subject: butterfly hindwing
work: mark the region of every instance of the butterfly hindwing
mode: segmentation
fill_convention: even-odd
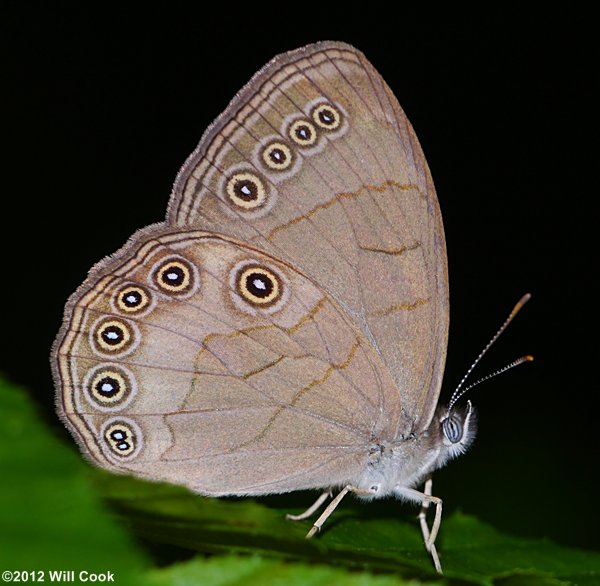
[[[95,267],[86,281],[69,302],[65,323],[57,341],[55,373],[64,390],[58,399],[62,416],[90,458],[104,467],[186,485],[199,492],[209,494],[258,494],[344,483],[364,467],[370,443],[383,436],[393,436],[400,416],[400,399],[381,360],[334,299],[290,265],[229,238],[199,231],[174,232],[160,226],[141,231],[117,255]]]

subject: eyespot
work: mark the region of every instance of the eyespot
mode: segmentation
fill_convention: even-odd
[[[263,181],[258,175],[248,172],[242,172],[233,174],[226,183],[226,193],[229,201],[233,204],[246,210],[252,210],[262,206],[265,202],[267,198],[265,187]]]
[[[289,168],[293,162],[293,154],[290,148],[285,144],[281,142],[272,142],[265,147],[262,152],[262,160],[271,170],[284,170]]]
[[[457,417],[451,415],[451,416],[445,418],[442,422],[442,426],[444,434],[448,440],[452,443],[457,443],[461,441],[463,434],[463,429],[461,420]]]
[[[100,353],[107,355],[122,355],[133,350],[139,341],[139,333],[136,327],[130,322],[126,320],[108,317],[110,318],[102,318],[95,323],[90,332],[91,340],[91,345]]]
[[[253,265],[248,265],[238,272],[236,279],[236,289],[241,296],[251,304],[264,307],[268,307],[273,305],[281,298],[282,288],[282,284],[279,278],[276,274],[265,267],[258,264]]]
[[[173,256],[162,260],[152,270],[150,274],[150,278],[153,285],[163,293],[170,296],[183,297],[188,296],[195,292],[199,284],[199,278],[197,268],[190,262],[186,259],[180,256]]]
[[[251,260],[247,260],[239,263],[230,271],[230,278],[231,296],[236,306],[247,313],[256,314],[257,310],[269,313],[279,310],[283,305],[289,296],[289,287],[285,278],[281,271],[260,262]]]
[[[139,315],[147,312],[151,307],[153,299],[150,293],[145,287],[135,284],[128,284],[119,288],[116,292],[112,301],[113,309],[117,312],[123,313],[129,315]]]
[[[125,460],[130,460],[137,456],[142,446],[143,441],[140,427],[132,420],[128,418],[114,418],[107,421],[103,426],[100,432],[100,440],[108,455]]]
[[[84,391],[86,398],[91,405],[101,411],[117,411],[124,408],[131,402],[137,391],[137,387],[135,378],[126,368],[112,364],[101,364],[90,370],[86,376],[83,385]]]
[[[307,120],[299,119],[292,123],[289,128],[288,134],[292,141],[303,147],[313,146],[316,142],[318,137],[317,131],[313,124]]]
[[[342,120],[342,116],[339,110],[326,102],[315,107],[312,112],[312,118],[317,125],[322,128],[329,131],[338,129],[340,127]]]

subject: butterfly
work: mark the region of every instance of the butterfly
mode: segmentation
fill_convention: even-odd
[[[419,518],[425,545],[441,573],[435,541],[441,523],[442,501],[432,494],[431,473],[468,448],[476,432],[473,406],[438,406],[447,345],[449,312],[447,262],[442,218],[430,172],[415,133],[390,88],[361,52],[341,42],[322,42],[277,56],[258,72],[211,125],[176,177],[165,222],[142,228],[119,251],[97,264],[69,301],[51,356],[59,414],[90,461],[109,470],[183,485],[202,495],[261,495],[311,489],[323,491],[315,505],[293,519],[306,518],[324,504],[333,490],[340,490],[310,531],[312,536],[349,491],[367,500],[391,495],[423,505]],[[425,515],[430,504],[436,509],[431,529]]]

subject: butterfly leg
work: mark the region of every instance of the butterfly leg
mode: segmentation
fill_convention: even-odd
[[[297,515],[289,514],[286,515],[286,519],[297,521],[298,520],[303,520],[313,515],[322,505],[326,500],[332,496],[332,491],[326,491],[320,495],[317,499],[307,510],[302,513]]]
[[[354,492],[362,494],[372,494],[372,491],[359,488],[348,484],[331,502],[320,516],[315,522],[313,526],[306,536],[307,539],[312,537],[320,530],[322,526],[348,492]]]
[[[431,555],[437,572],[441,574],[442,572],[441,566],[435,545],[435,541],[441,524],[442,510],[442,500],[438,497],[431,495],[432,485],[432,480],[428,479],[422,492],[406,487],[396,487],[396,494],[399,496],[411,501],[420,502],[422,507],[418,517],[420,522],[422,532],[425,542],[425,546],[427,550]],[[436,506],[434,521],[431,530],[427,527],[426,518],[426,514],[428,507],[432,503]]]
[[[422,533],[427,548],[429,551],[430,537],[430,533],[426,518],[429,508],[431,501],[427,500],[423,500],[420,511],[418,517]],[[432,479],[428,478],[425,483],[424,488],[424,494],[430,496],[432,495]]]
[[[442,574],[441,565],[435,544],[430,540],[430,532],[427,523],[426,517],[431,501],[425,499],[422,503],[421,509],[418,516],[426,548],[430,552],[437,572]],[[432,495],[432,478],[428,478],[425,483],[424,488],[424,494],[430,496]]]

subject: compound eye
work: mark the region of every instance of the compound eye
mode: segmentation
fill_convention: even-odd
[[[463,434],[463,428],[461,420],[457,417],[451,416],[443,420],[442,425],[443,430],[444,434],[449,441],[454,444],[460,442],[462,438]]]

